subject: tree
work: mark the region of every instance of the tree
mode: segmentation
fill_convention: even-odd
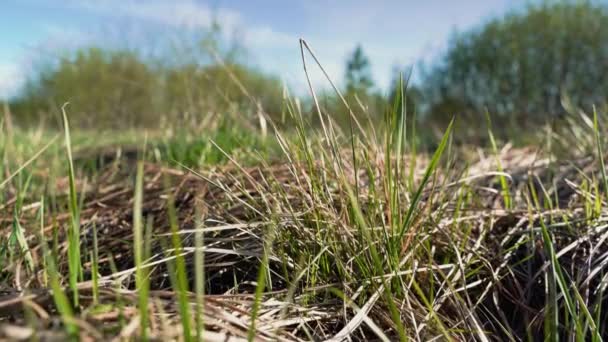
[[[61,58],[55,66],[51,66],[37,74],[32,76],[22,95],[17,101],[15,108],[22,122],[35,121],[48,117],[57,117],[57,112],[64,102],[70,102],[69,112],[71,121],[74,125],[84,127],[105,127],[109,128],[130,127],[134,125],[147,126],[156,124],[150,115],[155,112],[155,101],[158,97],[156,91],[160,81],[153,69],[141,60],[135,53],[127,51],[109,51],[93,47],[76,51],[73,55]]]
[[[60,128],[59,109],[64,102],[71,102],[68,108],[71,125],[84,128],[128,128],[139,127],[158,128],[167,120],[178,125],[192,119],[199,121],[210,115],[220,114],[225,115],[229,112],[237,112],[249,118],[257,118],[258,102],[266,113],[275,119],[281,118],[283,86],[278,78],[242,64],[227,62],[222,65],[216,63],[198,64],[194,62],[186,63],[162,63],[158,60],[145,60],[137,53],[125,50],[109,50],[93,47],[74,51],[56,63],[50,64],[37,73],[30,75],[30,80],[22,93],[11,105],[20,124],[27,125],[43,120],[54,122]],[[238,79],[239,85],[233,79]]]
[[[236,106],[240,112],[251,110],[257,110],[256,103],[260,104],[263,110],[274,119],[279,119],[282,113],[283,87],[280,79],[256,69],[240,64],[228,63],[224,65],[213,64],[204,66],[189,64],[173,68],[166,71],[165,93],[166,103],[169,109],[182,115],[186,113],[204,113],[217,111],[225,112],[232,106]],[[234,82],[234,76],[248,93],[244,93],[242,88]],[[254,112],[250,117],[256,117]]]
[[[453,36],[451,43],[441,62],[424,77],[425,93],[430,99],[429,104],[433,114],[440,117],[457,114],[483,115],[486,108],[494,115],[520,126],[540,123],[565,112],[561,104],[562,96],[566,93],[576,106],[588,109],[593,105],[605,104],[608,91],[608,10],[606,6],[581,1],[577,2],[547,2],[491,20],[479,28]]]
[[[345,81],[346,79],[346,90],[347,94],[356,94],[360,96],[367,96],[374,84],[373,83],[371,75],[371,68],[370,63],[367,57],[364,53],[361,45],[357,45],[357,46],[347,61],[346,66]]]

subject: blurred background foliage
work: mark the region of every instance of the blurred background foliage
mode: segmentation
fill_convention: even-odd
[[[582,2],[546,2],[490,20],[470,31],[454,33],[447,49],[437,61],[418,70],[422,76],[415,83],[409,82],[406,90],[407,112],[416,114],[421,134],[432,136],[447,124],[452,116],[462,117],[458,121],[469,139],[486,135],[486,111],[490,114],[493,123],[504,137],[517,133],[534,132],[544,125],[558,123],[565,116],[580,109],[590,111],[592,106],[605,110],[608,87],[608,12],[607,6]],[[219,119],[250,127],[258,127],[260,112],[264,113],[276,123],[287,127],[284,102],[285,87],[278,76],[267,74],[246,63],[245,52],[234,45],[227,49],[220,49],[218,24],[191,47],[189,57],[180,61],[146,57],[136,49],[111,49],[100,47],[89,47],[69,52],[33,73],[20,95],[11,101],[10,107],[17,124],[25,127],[36,125],[59,128],[60,108],[63,103],[70,101],[69,112],[72,125],[85,129],[162,128],[177,126],[194,127]],[[382,91],[376,87],[371,76],[371,65],[362,46],[357,46],[346,61],[342,92],[356,115],[367,116],[369,120],[361,120],[374,126],[393,103],[398,92],[401,72],[407,80],[412,69],[396,68],[394,82],[390,89]],[[340,125],[348,124],[348,113],[342,101],[332,91],[323,91],[320,97],[322,109]],[[314,127],[318,120],[310,99],[302,99],[302,111]]]
[[[608,14],[606,6],[579,1],[575,2],[546,2],[540,5],[528,7],[525,11],[511,13],[501,18],[496,18],[473,30],[454,35],[443,58],[425,74],[422,82],[425,108],[429,121],[441,122],[448,112],[463,116],[468,125],[475,124],[475,120],[482,119],[486,109],[500,126],[521,132],[521,129],[532,130],[549,121],[559,120],[571,109],[561,103],[566,98],[575,106],[590,112],[592,106],[605,107],[608,88]]]
[[[168,121],[176,122],[198,116],[201,120],[220,109],[225,110],[233,106],[245,112],[256,101],[273,114],[279,113],[282,99],[282,85],[278,79],[241,64],[211,64],[202,66],[190,63],[170,66],[164,65],[159,61],[147,61],[133,51],[105,50],[98,47],[83,48],[63,58],[54,66],[49,67],[32,76],[20,97],[15,100],[11,107],[19,123],[28,125],[36,123],[40,120],[47,121],[53,126],[59,127],[58,114],[61,107],[65,102],[69,102],[69,113],[73,125],[83,128],[98,128],[115,129],[128,127],[151,128],[163,127]],[[245,89],[256,89],[254,94],[245,93]]]

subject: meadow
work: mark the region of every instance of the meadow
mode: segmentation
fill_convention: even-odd
[[[335,82],[302,38],[299,44],[308,93],[295,96],[279,78],[249,66],[238,48],[225,49],[217,22],[209,32],[199,32],[179,51],[164,41],[161,57],[114,46],[82,47],[39,65],[18,96],[5,103],[0,114],[0,339],[46,341],[84,340],[203,341],[602,341],[607,337],[608,234],[607,113],[608,8],[603,3],[563,1],[532,5],[451,37],[446,51],[418,82],[410,82],[411,71],[397,72],[387,92],[375,86],[364,49],[358,45],[346,63],[344,83]],[[316,89],[309,74],[314,71],[326,77],[326,89]]]
[[[366,112],[350,115],[350,130],[344,130],[319,108],[317,113],[321,126],[311,127],[293,98],[285,98],[285,113],[293,129],[280,129],[269,120],[266,135],[217,120],[209,127],[184,130],[94,132],[69,128],[69,104],[62,107],[63,130],[57,132],[41,129],[24,130],[10,126],[10,109],[5,110],[0,145],[3,158],[1,215],[0,332],[4,338],[18,340],[110,339],[239,341],[364,340],[535,340],[541,338],[601,341],[606,335],[605,265],[607,255],[605,146],[598,113],[571,115],[569,125],[538,133],[535,146],[519,147],[495,139],[490,123],[486,132],[488,145],[473,147],[453,142],[459,134],[452,121],[432,151],[419,151],[415,121],[409,117],[400,96],[376,129],[365,126]]]

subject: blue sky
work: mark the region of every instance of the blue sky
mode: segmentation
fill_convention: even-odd
[[[345,59],[357,43],[361,43],[371,62],[374,79],[381,89],[389,84],[393,65],[409,66],[421,61],[429,62],[444,49],[451,33],[455,30],[465,30],[476,26],[488,19],[525,6],[530,1],[520,0],[407,1],[385,0],[372,1],[346,0],[323,1],[313,0],[281,1],[277,0],[257,1],[150,0],[146,1],[124,0],[77,1],[73,0],[4,0],[0,10],[0,98],[14,94],[31,71],[33,62],[43,57],[56,56],[69,49],[90,44],[124,40],[143,47],[154,39],[143,32],[173,32],[202,30],[209,27],[214,13],[227,32],[235,32],[249,53],[248,62],[264,70],[277,74],[297,92],[305,91],[305,82],[298,42],[300,37],[308,41],[333,79],[339,82],[342,78]],[[315,86],[326,86],[319,72],[311,72]]]

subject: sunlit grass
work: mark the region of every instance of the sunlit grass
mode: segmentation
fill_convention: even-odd
[[[488,130],[489,143],[473,158],[453,144],[457,124],[452,120],[432,151],[419,150],[415,117],[400,94],[375,127],[360,128],[355,118],[345,130],[320,108],[317,114],[325,127],[316,130],[298,107],[296,99],[285,97],[285,119],[294,122],[290,130],[273,128],[273,138],[223,125],[201,138],[192,133],[145,141],[145,134],[131,137],[134,146],[147,141],[147,148],[135,148],[136,161],[124,155],[104,165],[82,161],[80,151],[103,149],[107,141],[92,136],[75,139],[80,133],[70,127],[66,107],[62,145],[46,134],[24,135],[11,143],[10,153],[22,156],[11,160],[11,171],[2,175],[2,208],[10,209],[9,226],[2,238],[6,247],[0,250],[3,280],[30,290],[38,287],[50,290],[51,304],[40,301],[43,311],[59,317],[66,336],[104,336],[143,340],[212,340],[234,336],[250,340],[362,340],[369,339],[390,340],[545,339],[602,340],[606,333],[601,323],[605,316],[604,287],[590,288],[604,281],[606,178],[600,114],[595,112],[592,127],[576,127],[590,135],[583,148],[595,158],[576,153],[567,161],[541,155],[530,162],[526,150],[510,150]],[[67,187],[58,191],[55,178],[67,179]],[[37,175],[42,167],[56,178]],[[28,315],[42,315],[40,310],[28,309]],[[353,111],[353,117],[371,115]],[[120,142],[112,151],[127,147]],[[33,279],[24,283],[24,272]],[[556,144],[566,142],[553,135]],[[400,81],[403,94],[407,83]]]

